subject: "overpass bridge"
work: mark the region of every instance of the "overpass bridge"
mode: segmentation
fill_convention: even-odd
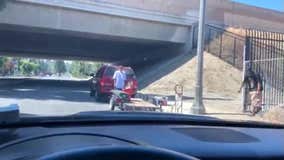
[[[192,28],[197,19],[186,16],[180,16],[164,13],[121,6],[122,5],[109,4],[102,1],[66,0],[4,0],[1,5],[0,14],[0,52],[2,55],[17,56],[25,56],[43,58],[54,58],[102,61],[124,63],[128,63],[126,64],[155,60],[164,57],[190,51],[192,47]]]

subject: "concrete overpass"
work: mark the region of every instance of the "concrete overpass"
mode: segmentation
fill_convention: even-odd
[[[170,56],[184,52],[188,52],[192,46],[192,26],[196,20],[187,16],[179,16],[158,12],[138,9],[96,1],[68,0],[4,0],[0,12],[0,51],[2,55],[23,56],[47,58],[79,59],[109,61],[109,62],[132,63],[154,60],[158,58]]]

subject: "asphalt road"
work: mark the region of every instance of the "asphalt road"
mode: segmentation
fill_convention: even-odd
[[[102,111],[109,110],[109,106],[108,103],[98,102],[95,101],[94,98],[90,97],[89,94],[88,86],[84,85],[69,85],[65,86],[61,81],[61,85],[52,85],[55,83],[47,84],[41,84],[37,82],[29,82],[29,85],[21,84],[5,85],[0,86],[0,106],[3,106],[11,104],[18,104],[20,108],[20,112],[29,114],[46,115],[65,115],[72,114],[84,111]]]
[[[97,102],[93,98],[89,96],[89,90],[87,82],[77,81],[57,81],[31,79],[17,80],[12,81],[8,79],[6,80],[0,80],[0,107],[12,104],[18,104],[21,113],[28,114],[32,114],[44,116],[53,116],[68,115],[86,111],[109,111],[109,103]],[[248,120],[263,121],[263,119],[258,116],[252,117],[240,112],[240,108],[237,101],[219,98],[205,98],[204,101],[206,107],[207,115],[215,118],[235,120]],[[184,97],[184,102],[183,113],[188,114],[192,105],[192,97]],[[171,112],[171,107],[164,107],[164,112]],[[171,100],[173,97],[169,97]]]

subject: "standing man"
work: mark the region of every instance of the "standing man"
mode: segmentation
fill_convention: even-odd
[[[244,80],[241,85],[239,92],[240,92],[243,87],[244,86],[248,86],[251,103],[252,109],[253,107],[252,114],[253,116],[259,112],[260,110],[261,112],[262,102],[262,90],[263,92],[262,80],[260,74],[256,73],[258,74],[254,73],[251,69],[248,69],[247,73],[245,76]]]
[[[113,76],[114,84],[114,90],[118,90],[122,91],[123,90],[125,86],[126,76],[125,72],[123,70],[123,66],[119,66],[119,69],[115,71]],[[114,92],[113,93],[113,94],[111,98],[109,104],[110,102],[110,108],[113,112],[115,108],[115,96],[118,93]],[[120,109],[123,110],[123,108]],[[122,107],[121,105],[120,107]]]
[[[125,86],[126,76],[126,75],[123,70],[123,66],[119,66],[119,69],[116,71],[115,72],[113,76],[114,84],[114,89],[117,90],[123,90]]]

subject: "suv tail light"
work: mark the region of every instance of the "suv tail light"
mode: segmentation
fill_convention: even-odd
[[[104,86],[104,81],[102,79],[100,82],[100,86]]]
[[[137,80],[133,80],[133,88],[136,89],[138,88],[138,85]]]
[[[125,87],[125,89],[137,89],[138,87],[137,80],[133,79],[129,79],[131,80],[127,80]]]
[[[125,89],[131,89],[133,85],[133,84],[132,80],[127,80],[129,81],[126,81]]]
[[[101,79],[100,84],[102,86],[113,86],[113,84],[112,80],[108,79]]]

